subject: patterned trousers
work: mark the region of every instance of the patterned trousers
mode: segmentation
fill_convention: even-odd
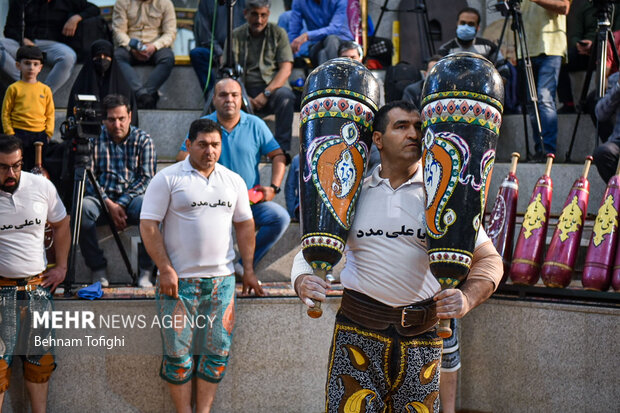
[[[368,329],[353,322],[339,312],[337,316],[330,353],[329,368],[326,390],[326,411],[330,413],[374,412],[394,412],[405,413],[439,412],[439,371],[443,340],[437,336],[435,329],[413,337],[401,336],[393,327],[380,331]]]

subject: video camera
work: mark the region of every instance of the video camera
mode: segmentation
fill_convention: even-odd
[[[76,104],[73,109],[73,116],[68,117],[66,121],[61,124],[61,135],[63,140],[74,139],[84,139],[86,140],[95,139],[100,135],[103,116],[103,112],[100,106],[98,98],[94,95],[90,95],[76,94],[75,99]]]
[[[501,13],[501,15],[505,17],[509,12],[514,10],[515,9],[515,5],[518,5],[523,0],[507,0],[503,1],[499,1],[494,5],[493,6],[495,10]]]

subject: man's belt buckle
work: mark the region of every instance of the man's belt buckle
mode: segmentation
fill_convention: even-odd
[[[415,311],[417,312],[422,311],[423,313],[423,322],[419,324],[422,324],[427,319],[427,315],[428,309],[424,306],[418,306],[412,305],[406,307],[402,309],[401,316],[401,326],[405,328],[411,327],[413,325],[406,321],[407,315],[411,312]]]

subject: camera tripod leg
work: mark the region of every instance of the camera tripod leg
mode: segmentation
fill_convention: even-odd
[[[89,180],[95,189],[96,196],[102,206],[102,211],[105,216],[118,248],[126,267],[128,273],[133,281],[133,285],[137,285],[137,277],[132,268],[131,263],[123,245],[119,235],[111,218],[109,210],[103,198],[103,191],[97,182],[92,170],[88,169],[86,171]]]
[[[587,72],[584,81],[577,110],[577,118],[574,126],[570,144],[566,156],[566,162],[572,162],[571,157],[575,141],[581,115],[586,107],[588,92],[592,77],[595,70],[597,71],[597,94],[598,98],[602,98],[605,94],[607,51],[607,41],[609,40],[612,45],[612,50],[615,62],[620,63],[614,41],[613,34],[609,28],[610,24],[607,16],[604,14],[599,17],[599,26],[596,40],[593,44],[591,49]],[[599,131],[598,122],[596,122],[596,132],[594,138],[594,147],[598,147],[599,137]],[[602,10],[601,13],[606,13]]]
[[[77,247],[79,243],[79,239],[81,223],[84,188],[85,186],[85,170],[76,170],[74,176],[73,194],[72,203],[73,208],[72,208],[70,220],[71,240],[68,262],[68,267],[65,279],[63,282],[64,294],[67,297],[73,295],[71,290],[75,279],[75,260]]]

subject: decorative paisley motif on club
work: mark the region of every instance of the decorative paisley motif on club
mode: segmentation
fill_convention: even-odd
[[[365,128],[371,128],[374,118],[374,111],[367,105],[359,101],[337,96],[328,96],[321,98],[317,98],[310,101],[302,107],[300,114],[300,121],[302,125],[313,119],[334,117],[353,120],[356,123]]]
[[[491,104],[477,100],[452,97],[447,99],[429,100],[429,103],[424,106],[421,115],[423,124],[423,128],[437,123],[454,122],[461,122],[480,126],[488,129],[499,135],[502,119],[502,114],[496,107]]]
[[[314,247],[318,246],[330,248],[335,250],[341,253],[344,251],[344,246],[345,244],[343,240],[331,234],[325,233],[310,233],[305,235],[302,239],[301,243],[302,249],[309,247]]]
[[[340,135],[321,137],[313,140],[306,153],[306,167],[303,172],[303,179],[305,183],[311,179],[321,199],[339,225],[348,230],[350,228],[354,212],[355,202],[359,194],[364,170],[367,160],[368,149],[365,143],[359,139],[359,130],[354,122],[347,122],[341,127]]]

